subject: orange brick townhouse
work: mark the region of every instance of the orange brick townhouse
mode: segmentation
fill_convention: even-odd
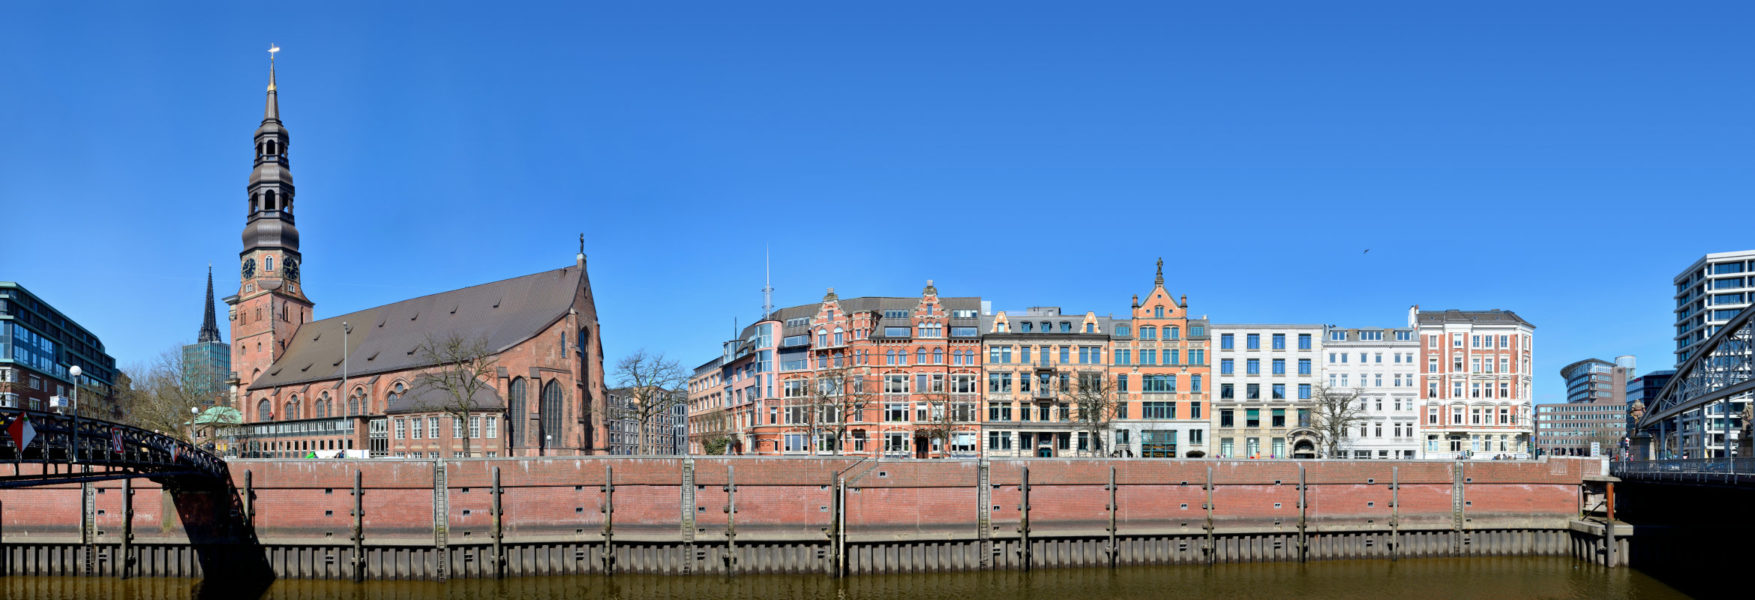
[[[231,403],[243,416],[243,423],[226,432],[238,454],[249,458],[351,455],[433,458],[462,456],[465,435],[475,456],[601,454],[606,448],[602,351],[594,300],[582,248],[570,266],[411,299],[318,320],[304,284],[305,272],[295,220],[296,192],[290,170],[290,134],[281,122],[272,67],[264,117],[254,135],[254,165],[247,187],[247,214],[240,255],[238,293],[227,298],[232,339]],[[472,399],[468,419],[454,419],[443,410],[449,395],[422,383],[419,375],[434,368],[418,348],[432,340],[442,342],[454,336],[485,345],[493,364],[483,390]]]
[[[738,339],[726,343],[722,357],[698,367],[689,386],[691,424],[711,424],[712,428],[690,429],[692,447],[715,435],[730,438],[730,452],[748,454],[800,454],[913,457],[975,456],[979,452],[980,298],[940,296],[930,280],[919,297],[865,297],[841,299],[831,288],[821,302],[777,309],[743,330]],[[955,422],[948,436],[931,436],[927,429],[944,424],[946,413]],[[850,395],[837,395],[838,387],[850,390]]]

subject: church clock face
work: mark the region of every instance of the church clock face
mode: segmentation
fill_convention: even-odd
[[[297,260],[292,258],[287,258],[283,266],[283,272],[284,276],[288,281],[295,282],[299,281],[299,264]]]
[[[243,278],[250,278],[254,277],[256,266],[255,260],[252,257],[244,261],[241,272]]]

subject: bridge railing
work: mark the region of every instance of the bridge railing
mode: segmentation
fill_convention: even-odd
[[[215,476],[224,475],[226,467],[222,459],[192,444],[172,436],[119,423],[46,411],[24,410],[0,411],[0,422],[8,426],[25,417],[37,434],[31,443],[21,449],[10,435],[0,434],[0,462],[26,462],[57,465],[100,467],[141,471],[143,475],[155,472],[192,472]]]
[[[1617,475],[1654,474],[1665,474],[1672,473],[1679,474],[1702,473],[1725,474],[1755,474],[1755,458],[1736,458],[1732,459],[1720,458],[1718,459],[1676,459],[1645,461],[1616,461],[1611,464],[1611,472]]]

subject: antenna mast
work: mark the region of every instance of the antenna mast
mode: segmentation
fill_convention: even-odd
[[[774,309],[772,299],[773,288],[771,284],[771,267],[768,248],[765,245],[764,252],[765,282],[765,286],[762,291],[764,301],[762,318],[765,319],[772,314]]]

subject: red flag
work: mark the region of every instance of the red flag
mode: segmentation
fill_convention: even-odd
[[[6,429],[18,449],[22,451],[29,446],[36,436],[36,431],[27,414],[21,412],[18,417],[9,424]]]

